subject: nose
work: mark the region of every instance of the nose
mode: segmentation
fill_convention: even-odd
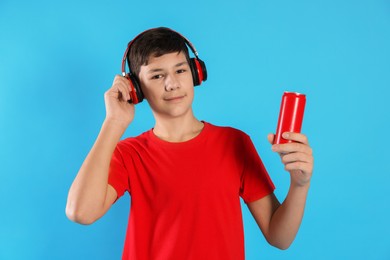
[[[165,85],[165,90],[168,91],[172,91],[180,87],[180,84],[178,80],[175,75],[172,75],[170,74],[166,76]]]

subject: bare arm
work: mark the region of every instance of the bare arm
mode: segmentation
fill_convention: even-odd
[[[273,193],[272,194],[252,203],[248,203],[248,207],[268,242],[273,245],[281,249],[287,249],[293,242],[301,224],[303,216],[313,168],[313,160],[312,151],[308,144],[306,136],[294,133],[289,133],[289,139],[297,141],[293,143],[273,146],[272,149],[276,152],[280,153],[282,161],[285,165],[285,169],[290,172],[291,183],[289,191],[284,201],[281,205]],[[273,136],[269,136],[270,142],[272,143]]]
[[[105,214],[115,200],[117,196],[115,189],[108,184],[108,177],[110,161],[114,150],[117,144],[127,127],[133,119],[134,115],[134,106],[127,102],[130,98],[127,79],[117,76],[114,80],[113,86],[105,93],[106,113],[106,118],[101,128],[101,130],[93,146],[82,165],[75,179],[70,188],[66,208],[66,216],[73,221],[83,224],[91,224]]]

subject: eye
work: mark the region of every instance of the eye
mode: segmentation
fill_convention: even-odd
[[[177,70],[177,73],[180,74],[186,72],[186,69],[181,69]]]
[[[161,74],[156,74],[158,75],[154,75],[150,78],[153,80],[159,79],[163,77],[163,75]]]

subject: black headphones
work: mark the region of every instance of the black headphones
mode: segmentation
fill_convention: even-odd
[[[199,60],[198,54],[195,48],[188,39],[179,33],[171,29],[163,27],[155,28],[147,30],[143,32],[136,36],[133,40],[129,42],[126,50],[123,57],[122,62],[122,75],[127,78],[130,82],[130,86],[132,91],[130,92],[131,98],[130,103],[137,104],[143,101],[144,97],[138,79],[131,73],[133,72],[126,73],[125,68],[126,61],[128,58],[127,56],[134,41],[140,37],[144,33],[151,30],[156,29],[166,29],[171,31],[177,34],[182,37],[186,44],[191,50],[195,56],[195,58],[190,58],[189,66],[192,74],[193,82],[194,86],[199,86],[202,82],[207,80],[207,72],[205,64],[200,58]],[[128,60],[129,70],[130,68],[130,63]]]

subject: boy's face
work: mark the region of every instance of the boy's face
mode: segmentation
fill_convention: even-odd
[[[148,65],[143,65],[140,69],[139,78],[144,95],[152,109],[155,116],[159,117],[168,118],[179,117],[185,115],[192,114],[192,103],[194,96],[194,89],[191,71],[185,55],[186,54],[181,53],[170,53],[158,57],[150,56]]]

